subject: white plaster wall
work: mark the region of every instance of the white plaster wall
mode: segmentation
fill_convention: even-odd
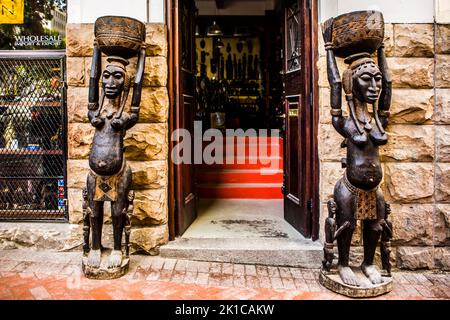
[[[166,1],[164,0],[149,0],[149,8],[148,6],[149,14],[149,21],[147,22],[158,23],[164,23],[165,21],[166,13],[165,9]]]
[[[450,0],[436,0],[435,6],[436,12],[436,22],[439,23],[446,24],[450,23]]]
[[[68,0],[68,23],[93,23],[98,17],[106,15],[116,15],[132,17],[144,22],[156,22],[161,23],[165,22],[165,0]]]
[[[435,7],[435,1],[441,1],[439,0],[319,0],[319,17],[321,22],[322,22],[329,18],[352,11],[365,10],[377,10],[382,12],[386,23],[431,23],[434,21]],[[440,0],[448,3],[450,0]]]

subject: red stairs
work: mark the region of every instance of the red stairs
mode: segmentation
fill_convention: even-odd
[[[232,143],[224,146],[224,153],[228,153],[232,147],[234,151],[232,157],[225,157],[225,164],[204,164],[197,166],[197,189],[199,198],[238,199],[282,199],[283,197],[281,190],[283,179],[283,161],[282,138],[276,138],[266,137],[259,139],[256,137],[246,137]],[[265,156],[259,156],[260,152]]]

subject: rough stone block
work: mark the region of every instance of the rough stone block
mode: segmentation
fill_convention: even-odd
[[[357,224],[353,234],[352,239],[351,245],[354,246],[361,246],[363,245],[362,232],[362,226],[361,221],[357,221]],[[336,244],[337,246],[337,243]]]
[[[331,107],[330,106],[330,90],[327,88],[320,87],[319,90],[319,106],[320,110],[319,115],[319,123],[324,124],[331,124],[331,120],[330,111]]]
[[[166,86],[167,82],[168,73],[167,60],[165,57],[147,57],[146,60],[145,69],[144,73],[143,86]]]
[[[406,124],[420,124],[428,122],[433,117],[434,99],[434,94],[432,89],[395,89],[392,93],[391,114],[389,118],[389,123]]]
[[[385,195],[387,201],[409,203],[429,203],[432,201],[433,191],[433,174],[434,172],[432,163],[385,163],[385,175],[384,177],[387,191]]]
[[[324,42],[322,34],[323,30],[321,24],[318,24],[317,32],[318,36],[317,38],[318,42],[318,53],[319,57],[322,57],[326,55],[325,47],[324,46]]]
[[[87,115],[88,111],[87,106],[88,108],[88,87],[79,87],[69,86],[67,92],[67,115],[69,123],[79,123],[88,122],[88,117]]]
[[[450,89],[436,89],[436,111],[433,118],[434,118],[435,123],[440,124],[450,124]]]
[[[327,202],[331,198],[333,198],[334,187],[337,181],[342,178],[344,170],[341,168],[341,164],[337,162],[322,162],[320,170],[321,177],[320,182],[320,193],[322,202]]]
[[[434,58],[397,58],[399,57],[391,58],[387,57],[388,64],[391,74],[394,88],[433,88],[433,80]]]
[[[167,211],[167,193],[166,189],[156,189],[154,190],[140,190],[136,191],[135,195],[134,206],[134,210],[132,220],[132,226],[147,226],[163,224],[167,223],[168,214]]]
[[[438,55],[440,54],[436,55],[436,67],[435,84],[436,88],[450,88],[450,55]]]
[[[437,161],[444,162],[450,162],[450,125],[443,125],[441,126],[436,126],[436,155]]]
[[[437,24],[436,27],[436,53],[441,54],[450,54],[450,24]]]
[[[423,162],[432,161],[434,156],[434,127],[431,125],[392,125],[394,126],[389,126],[387,131],[389,139],[388,144],[381,148],[381,157],[382,161],[400,161]]]
[[[168,242],[168,228],[167,223],[163,225],[150,227],[138,228],[132,228],[131,232],[130,241],[132,245],[132,251],[137,252],[141,252],[143,251],[150,254],[158,254],[158,248],[159,246]]]
[[[69,223],[76,224],[82,223],[83,219],[83,214],[82,203],[83,205],[82,191],[81,189],[77,189],[69,188],[68,191],[68,195],[69,217]]]
[[[167,90],[165,87],[144,87],[142,91],[141,105],[139,117],[139,122],[146,122],[151,123],[166,122],[168,118],[169,100]],[[128,102],[131,103],[131,97]]]
[[[167,56],[167,32],[165,24],[155,23],[146,23],[146,37],[145,42],[147,46],[146,51],[147,56]]]
[[[94,135],[95,129],[88,123],[68,123],[68,153],[69,159],[87,159],[89,155],[90,151],[90,146]]]
[[[393,244],[398,245],[432,245],[433,225],[433,205],[429,204],[391,204],[392,214],[388,217],[393,223],[393,228],[394,236],[392,240]]]
[[[94,23],[83,23],[79,24],[69,23],[66,26],[66,53],[68,57],[79,57],[92,56],[93,52],[94,30]]]
[[[434,219],[434,244],[439,245],[450,246],[450,204],[438,204],[436,207],[436,211]]]
[[[394,56],[395,47],[394,46],[394,25],[392,24],[385,24],[384,37],[384,41],[383,41],[385,48],[385,53],[387,57]]]
[[[162,160],[167,159],[168,153],[167,128],[167,124],[140,124],[138,123],[127,132],[124,143],[125,147],[125,158],[131,160]]]
[[[68,240],[68,233],[70,229],[67,224],[54,224],[18,223],[14,224],[8,223],[3,223],[0,227],[0,247],[2,242],[6,242],[5,245],[10,248],[26,248],[36,250],[58,250],[63,249]]]
[[[359,245],[355,245],[351,247],[350,254],[349,262],[350,266],[358,267],[362,264],[364,256],[364,251],[363,246]],[[379,268],[377,269],[381,269],[382,264],[381,263],[381,257],[379,247],[378,247],[375,253],[374,260],[374,264]],[[396,261],[395,248],[392,248],[390,259],[392,267],[395,267],[397,263]],[[336,256],[338,256],[337,251],[336,249]],[[334,261],[337,262],[337,260]]]
[[[319,87],[328,88],[330,87],[328,82],[327,73],[327,67],[326,56],[325,56],[318,58],[317,65],[319,77]],[[344,59],[336,57],[336,59],[337,65],[341,75],[346,68],[347,70],[347,66],[344,62]]]
[[[85,68],[85,58],[81,57],[67,57],[66,61],[67,73],[67,82],[69,86],[86,86],[87,84],[86,79],[87,75]]]
[[[432,57],[434,54],[434,29],[432,24],[395,24],[394,29],[395,41],[395,55],[401,57]]]
[[[330,103],[330,89],[328,88],[319,88],[319,103],[320,109],[319,118],[319,122],[323,124],[330,124],[331,127],[332,118],[330,112],[331,108]],[[345,98],[345,94],[343,90],[342,93],[342,108],[341,108],[344,116],[348,116],[348,109]]]
[[[340,160],[346,156],[346,148],[341,148],[341,144],[344,139],[334,128],[331,124],[321,124],[319,127],[319,135],[318,139],[319,145],[319,159],[322,161],[335,161],[340,162]]]
[[[319,78],[319,87],[322,88],[329,88],[329,84],[327,78],[327,67],[326,58],[325,56],[321,56],[317,61],[316,65],[318,70]]]
[[[437,201],[446,202],[450,202],[450,163],[436,163],[436,183],[435,188],[436,192],[435,196]]]
[[[433,247],[397,247],[397,267],[403,269],[415,270],[420,269],[433,269]]]
[[[69,159],[67,162],[67,186],[70,190],[70,188],[81,189],[86,187],[86,181],[89,170],[89,165],[88,160],[79,160]]]
[[[159,189],[167,186],[167,178],[168,170],[167,161],[163,160],[159,161],[128,161],[133,173],[133,184],[132,188],[135,190],[154,189]]]
[[[445,271],[450,271],[450,247],[436,247],[434,253],[434,257],[435,267],[441,269]]]

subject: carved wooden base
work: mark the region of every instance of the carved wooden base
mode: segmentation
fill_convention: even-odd
[[[383,283],[374,285],[370,281],[362,272],[359,268],[352,268],[353,271],[358,278],[360,285],[360,287],[351,286],[343,283],[341,279],[337,270],[332,270],[329,272],[323,269],[321,269],[319,277],[319,282],[325,287],[330,290],[335,292],[349,297],[358,298],[364,298],[373,297],[381,295],[388,293],[392,290],[392,277],[382,277]]]
[[[111,252],[110,248],[102,251],[101,259],[101,263],[100,267],[92,267],[87,265],[87,259],[88,259],[87,255],[84,255],[82,261],[82,269],[85,276],[90,279],[103,280],[107,280],[119,278],[123,276],[128,272],[129,264],[129,258],[123,258],[122,263],[120,267],[112,268],[107,267],[109,256]]]

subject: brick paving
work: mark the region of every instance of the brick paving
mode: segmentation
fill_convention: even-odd
[[[84,277],[81,271],[81,252],[51,252],[24,250],[0,250],[0,300],[26,299],[39,300],[43,299],[126,300],[142,299],[159,300],[216,300],[248,300],[255,299],[262,300],[325,299],[329,300],[350,299],[334,293],[321,286],[318,281],[319,270],[283,267],[193,261],[147,256],[132,256],[129,271],[126,276],[115,280],[91,280]],[[393,291],[386,295],[373,299],[388,299],[395,300],[450,299],[450,274],[431,272],[398,272],[393,273],[394,286]]]

